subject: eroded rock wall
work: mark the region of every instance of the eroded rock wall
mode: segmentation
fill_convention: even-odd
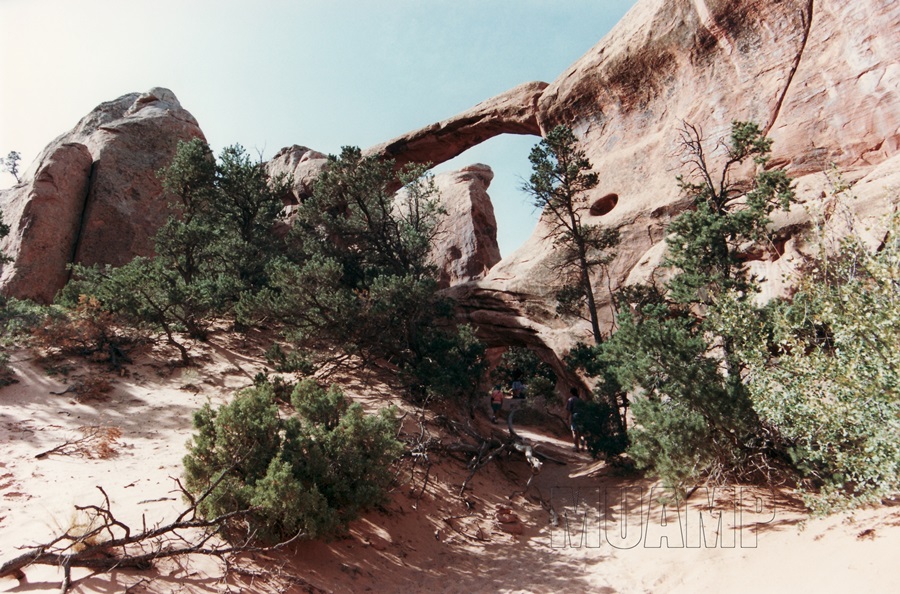
[[[32,179],[17,185],[3,194],[3,217],[10,225],[10,234],[3,243],[3,252],[13,260],[11,264],[4,265],[1,281],[5,293],[42,302],[49,302],[68,279],[67,264],[72,262],[90,182],[93,158],[85,145],[78,143],[66,143],[58,145],[42,159]]]
[[[764,279],[764,296],[782,294],[808,250],[803,232],[820,213],[827,213],[833,164],[858,197],[845,210],[869,243],[878,245],[883,215],[896,207],[900,159],[900,2],[883,0],[640,0],[615,29],[551,83],[526,83],[441,122],[407,133],[364,152],[406,162],[438,164],[499,133],[539,135],[562,123],[573,128],[602,180],[585,201],[586,222],[618,228],[623,239],[608,274],[595,278],[605,330],[613,330],[613,314],[606,290],[651,279],[662,259],[666,224],[687,206],[674,179],[686,169],[678,132],[686,122],[700,128],[708,140],[707,156],[715,169],[724,156],[716,141],[727,136],[732,120],[755,120],[775,141],[772,165],[783,166],[796,178],[800,205],[774,219],[778,248],[754,255],[750,264]],[[0,194],[12,234],[1,246],[17,260],[4,267],[0,279],[4,292],[46,299],[64,282],[67,261],[119,263],[152,250],[151,238],[165,217],[165,201],[155,172],[171,159],[177,140],[203,136],[195,121],[165,88],[104,103],[46,149],[21,184]],[[552,297],[560,281],[553,246],[542,221],[522,247],[497,263],[491,244],[487,170],[477,167],[447,177],[462,215],[435,258],[452,293],[459,298],[462,318],[475,323],[491,345],[528,345],[544,352],[562,353],[577,339],[589,337],[588,325],[557,317]],[[269,165],[270,172],[294,174],[295,185],[287,205],[303,200],[325,159],[321,154],[296,145],[281,151]],[[849,232],[846,226],[824,222],[836,234]]]
[[[848,208],[857,228],[877,246],[883,214],[896,208],[900,111],[900,3],[889,0],[862,0],[851,3],[833,0],[641,0],[603,40],[550,84],[539,97],[537,119],[544,133],[560,123],[572,127],[602,180],[583,205],[599,214],[585,221],[618,228],[623,239],[608,275],[595,278],[604,330],[613,330],[613,314],[606,289],[648,280],[657,270],[664,251],[665,227],[687,205],[677,189],[676,176],[686,172],[679,132],[686,121],[704,131],[710,163],[718,168],[724,155],[716,141],[728,135],[732,120],[756,120],[774,141],[772,166],[784,166],[796,180],[801,204],[774,219],[780,249],[759,253],[749,265],[764,278],[764,297],[784,294],[809,248],[804,237],[817,213],[825,213],[834,174],[825,174],[834,167],[858,196]],[[557,317],[551,305],[558,277],[552,244],[541,222],[531,237],[517,252],[504,258],[482,281],[460,293],[473,320],[490,311],[483,335],[520,341],[525,318],[535,340],[563,353],[577,338],[589,338],[588,325]],[[498,313],[498,301],[507,304],[504,314]]]
[[[157,172],[172,160],[178,141],[204,137],[194,117],[182,107],[173,93],[167,89],[155,88],[145,93],[132,93],[102,104],[85,117],[70,131],[49,144],[25,174],[22,182],[7,190],[0,191],[0,207],[12,231],[0,246],[12,259],[0,271],[0,289],[5,294],[48,302],[68,280],[67,264],[73,263],[122,265],[137,255],[150,255],[153,250],[152,240],[158,228],[168,217],[167,204]]]

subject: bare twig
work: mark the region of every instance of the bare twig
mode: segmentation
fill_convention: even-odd
[[[447,518],[443,518],[443,521],[455,532],[472,542],[479,544],[484,545],[484,539],[479,538],[468,534],[459,528],[455,525],[454,520],[469,517],[474,517],[471,515],[467,516],[455,516]]]
[[[83,437],[68,440],[60,445],[35,455],[35,458],[40,459],[44,458],[51,454],[83,456],[89,458],[108,458],[114,456],[116,441],[122,436],[122,431],[117,427],[104,427],[93,425],[79,427]]]
[[[97,487],[103,496],[103,503],[99,505],[76,506],[76,510],[86,513],[90,519],[86,533],[74,533],[72,528],[47,543],[36,546],[25,553],[0,565],[0,577],[11,576],[21,580],[25,577],[23,569],[32,564],[55,565],[65,568],[61,592],[66,592],[71,584],[70,567],[86,567],[102,572],[119,568],[148,569],[159,559],[189,555],[215,556],[227,562],[227,557],[240,553],[269,551],[282,548],[304,536],[299,532],[290,539],[271,546],[255,545],[255,533],[250,533],[239,543],[221,543],[213,540],[227,526],[253,513],[253,509],[237,510],[211,518],[198,517],[197,506],[208,497],[221,481],[227,470],[196,499],[191,499],[177,480],[178,486],[191,503],[173,522],[149,527],[144,524],[137,532],[114,515],[108,495],[102,487]]]

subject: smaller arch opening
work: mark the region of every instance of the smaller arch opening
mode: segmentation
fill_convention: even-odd
[[[611,193],[604,196],[593,203],[589,210],[591,216],[602,216],[607,214],[614,209],[618,202],[618,195],[614,193]]]

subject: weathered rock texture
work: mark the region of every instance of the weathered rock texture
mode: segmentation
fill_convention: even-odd
[[[78,123],[74,129],[53,141],[34,162],[21,184],[0,193],[0,207],[13,230],[1,246],[15,261],[3,267],[0,283],[5,294],[47,301],[67,282],[67,263],[122,265],[137,255],[150,255],[153,249],[152,238],[167,216],[167,204],[157,172],[172,160],[178,141],[204,137],[194,117],[182,108],[174,94],[167,89],[155,88],[144,94],[133,93],[100,105]]]
[[[432,250],[432,259],[439,269],[441,287],[446,287],[482,278],[501,259],[497,239],[497,223],[487,190],[494,175],[490,167],[482,164],[475,164],[454,172],[445,173],[435,176],[435,183],[440,193],[441,203],[447,212]]]
[[[289,194],[282,197],[285,208],[283,221],[278,222],[275,231],[279,236],[287,235],[294,220],[296,206],[312,194],[315,181],[327,162],[327,155],[300,145],[293,145],[281,149],[266,165],[267,174],[271,177],[284,176],[289,178],[293,181]]]
[[[281,175],[292,177],[293,183],[291,195],[284,198],[285,203],[296,205],[306,198],[312,195],[313,186],[316,179],[327,161],[326,155],[303,146],[295,145],[281,149],[266,165],[267,173],[272,177]]]
[[[878,220],[896,207],[900,114],[900,4],[892,0],[862,0],[852,3],[836,0],[642,0],[610,34],[545,89],[538,100],[537,117],[542,132],[564,123],[574,129],[602,181],[583,206],[597,213],[585,221],[619,228],[623,239],[608,278],[594,279],[602,298],[606,288],[647,280],[657,268],[664,251],[665,226],[685,205],[676,187],[675,176],[684,171],[678,131],[686,121],[703,129],[713,166],[722,160],[715,141],[728,135],[732,120],[757,120],[774,140],[773,165],[785,167],[796,179],[801,204],[775,219],[776,245],[769,251],[749,255],[751,267],[765,278],[763,295],[770,297],[785,291],[784,274],[794,275],[808,247],[803,236],[816,212],[834,212],[825,202],[830,185],[824,172],[834,164],[859,197],[849,208],[857,227],[878,244]],[[482,281],[456,289],[470,318],[491,342],[546,344],[562,352],[577,338],[589,336],[586,325],[570,328],[571,321],[557,318],[549,301],[557,280],[552,247],[541,222],[532,236],[517,252],[504,258]],[[612,330],[612,313],[607,297],[600,304],[606,330]]]
[[[4,242],[4,251],[15,263],[4,267],[2,280],[5,293],[44,302],[50,301],[67,280],[66,265],[72,261],[81,223],[84,205],[88,192],[93,160],[86,146],[78,143],[64,143],[56,146],[52,152],[46,153],[32,179],[16,186],[4,194],[3,217],[11,223],[10,235]]]
[[[394,158],[399,166],[410,162],[438,164],[499,133],[539,135],[562,123],[572,127],[601,177],[601,184],[585,200],[586,221],[618,228],[623,239],[607,276],[595,279],[606,331],[612,329],[612,311],[604,290],[652,278],[664,252],[665,226],[687,205],[676,189],[675,177],[684,170],[678,131],[686,121],[704,130],[713,167],[723,159],[715,141],[727,136],[732,120],[757,120],[775,141],[773,165],[786,167],[796,179],[802,204],[774,219],[776,238],[771,249],[746,254],[752,268],[765,280],[764,296],[781,294],[808,250],[804,233],[819,212],[833,234],[847,233],[846,223],[838,223],[825,172],[833,163],[859,197],[839,219],[852,222],[873,246],[884,236],[880,217],[896,208],[900,161],[900,2],[886,0],[640,0],[612,32],[549,85],[539,82],[523,84],[459,115],[366,150],[366,154]],[[150,252],[150,238],[165,215],[156,170],[167,163],[178,139],[202,135],[194,122],[169,91],[156,89],[145,95],[130,95],[103,105],[47,149],[33,168],[33,178],[3,194],[2,202],[14,231],[3,247],[17,258],[16,265],[4,267],[1,282],[8,293],[48,296],[65,276],[59,266],[73,254],[76,261],[120,263],[135,254]],[[486,274],[483,278],[451,286],[465,316],[491,345],[530,345],[551,360],[579,338],[590,336],[586,325],[557,317],[551,297],[559,281],[553,247],[543,220],[523,247],[493,266],[483,231],[493,227],[484,204],[470,211],[470,223],[460,223],[443,252],[451,257],[442,264],[447,284]],[[269,166],[271,172],[292,172],[296,184],[286,203],[302,200],[324,160],[321,154],[296,146],[281,151]],[[85,146],[93,161],[82,223],[72,237],[87,166],[83,151],[72,144]],[[483,170],[476,168],[456,175],[471,176],[459,188],[471,198],[489,183]],[[60,205],[57,231],[39,204]],[[37,256],[55,236],[61,244],[43,259]]]
[[[608,36],[551,84],[540,98],[538,119],[544,131],[564,122],[577,132],[602,181],[589,197],[586,208],[612,194],[618,197],[615,208],[586,222],[618,227],[624,239],[611,271],[612,287],[647,278],[640,270],[654,269],[661,259],[666,225],[684,206],[674,178],[683,171],[679,131],[685,121],[701,128],[709,140],[709,156],[715,168],[724,155],[716,149],[716,140],[727,136],[733,120],[755,120],[773,137],[773,165],[785,167],[797,179],[800,199],[808,204],[774,220],[781,249],[759,254],[751,265],[766,273],[765,296],[779,294],[783,273],[793,272],[804,244],[800,236],[828,183],[822,172],[833,164],[852,182],[873,172],[872,168],[898,152],[900,128],[900,4],[887,0],[866,0],[850,3],[834,0],[646,0],[639,3]],[[553,280],[545,271],[550,252],[539,227],[525,251],[532,254],[503,262],[485,282],[499,284],[507,277],[514,276],[521,291]],[[855,207],[871,223],[892,206],[884,193],[885,185],[876,183],[867,203],[858,201]],[[612,323],[609,307],[605,307],[609,329]]]
[[[171,163],[178,141],[204,137],[194,117],[183,109],[172,91],[156,88],[142,95],[133,94],[100,106],[106,120],[92,130],[92,121],[82,133],[90,135],[86,143],[95,160],[94,171],[85,211],[80,241],[75,254],[75,261],[90,265],[95,263],[124,264],[136,255],[152,254],[152,241],[157,229],[168,217],[167,200],[164,196],[157,172]]]

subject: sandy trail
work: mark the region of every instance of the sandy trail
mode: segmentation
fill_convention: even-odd
[[[403,468],[389,504],[352,524],[346,536],[326,542],[303,542],[277,553],[258,554],[244,560],[242,573],[225,576],[218,560],[192,558],[165,562],[148,572],[121,571],[90,577],[86,570],[75,571],[75,593],[355,592],[595,592],[608,593],[681,592],[893,592],[898,576],[896,554],[900,547],[900,507],[885,507],[811,521],[785,493],[777,495],[774,511],[762,492],[763,510],[743,517],[757,531],[734,531],[730,514],[755,502],[752,498],[737,499],[729,492],[719,492],[716,505],[726,512],[718,546],[692,548],[700,534],[690,518],[717,519],[703,508],[703,493],[693,496],[687,509],[664,508],[651,482],[620,477],[610,468],[572,450],[566,437],[519,425],[518,432],[565,465],[547,462],[525,491],[530,471],[520,455],[502,457],[476,473],[462,497],[458,492],[469,473],[462,461],[433,455],[427,488],[422,492],[424,466]],[[0,391],[0,561],[18,555],[18,547],[44,541],[72,523],[74,504],[99,503],[98,485],[108,493],[116,513],[135,525],[171,519],[183,507],[171,477],[179,476],[193,411],[208,401],[219,405],[266,366],[252,345],[240,345],[219,336],[212,346],[198,347],[203,367],[183,370],[150,357],[134,363],[125,377],[112,377],[113,389],[102,402],[78,402],[68,394],[57,396],[83,369],[72,369],[68,377],[50,376],[33,354],[17,352],[12,364],[19,382]],[[78,428],[89,425],[121,429],[115,456],[105,459],[53,454],[37,460],[35,455],[80,435]],[[0,592],[58,592],[61,576],[56,567],[29,567],[26,581],[0,578]],[[354,378],[346,389],[372,408],[391,400],[390,389],[371,378]],[[479,415],[475,427],[483,434],[504,429]],[[624,505],[605,506],[604,501],[620,501],[623,493],[631,495]],[[626,518],[627,538],[615,531]],[[707,525],[707,540],[719,536]]]

